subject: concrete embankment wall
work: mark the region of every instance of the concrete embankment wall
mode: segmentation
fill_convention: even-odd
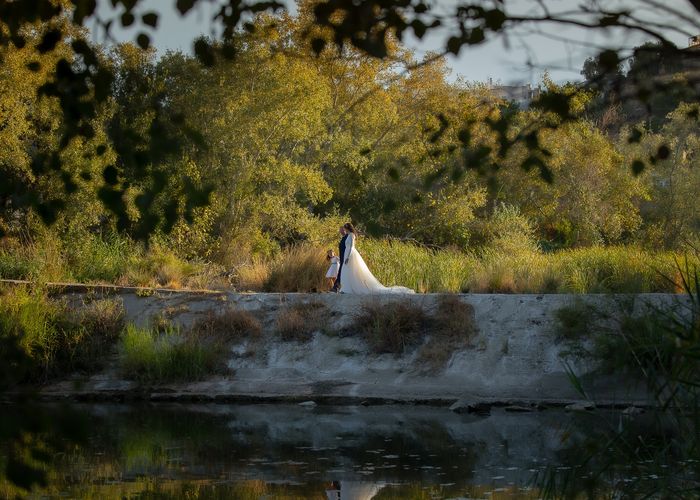
[[[44,388],[46,397],[123,397],[131,393],[150,400],[194,400],[217,401],[251,400],[380,401],[444,403],[455,400],[563,404],[584,399],[573,387],[565,368],[564,355],[569,346],[560,337],[556,311],[582,302],[611,313],[623,309],[640,314],[652,307],[681,307],[687,300],[685,296],[657,294],[625,295],[515,295],[461,294],[457,298],[473,307],[476,332],[470,341],[453,352],[439,369],[428,369],[421,360],[419,346],[400,355],[372,353],[364,340],[347,329],[367,303],[386,304],[395,301],[405,301],[422,308],[429,314],[435,311],[441,298],[438,294],[362,296],[328,294],[243,294],[222,292],[138,291],[128,289],[67,287],[61,292],[78,306],[85,297],[108,293],[123,301],[128,321],[143,325],[159,315],[184,326],[205,314],[231,307],[251,311],[263,324],[262,340],[245,340],[231,346],[228,365],[231,373],[195,382],[145,388],[120,376],[116,369],[109,369],[77,384],[65,381]],[[600,405],[647,404],[648,396],[640,384],[623,375],[599,376],[590,374],[594,367],[590,361],[575,360],[568,365],[580,376],[588,395]],[[316,332],[309,342],[283,341],[275,333],[275,324],[279,313],[295,303],[320,304],[327,308],[325,332]]]

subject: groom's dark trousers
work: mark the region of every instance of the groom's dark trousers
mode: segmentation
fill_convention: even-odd
[[[348,236],[346,233],[341,239],[339,243],[339,252],[340,264],[337,277],[334,283],[333,287],[333,291],[337,292],[340,288],[341,284],[341,274],[344,263],[345,256],[346,242]]]

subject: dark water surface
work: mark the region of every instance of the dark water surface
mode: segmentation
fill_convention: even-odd
[[[575,414],[552,410],[529,413],[510,413],[495,408],[489,416],[459,415],[441,408],[403,406],[307,408],[295,405],[198,405],[161,404],[145,405],[94,404],[63,406],[44,404],[30,408],[32,414],[40,414],[49,422],[58,418],[73,424],[82,433],[80,439],[70,441],[51,434],[52,429],[29,429],[23,439],[58,441],[52,449],[46,487],[34,489],[31,496],[38,498],[306,498],[327,499],[329,490],[340,488],[342,499],[358,500],[392,498],[539,498],[550,474],[573,472],[585,491],[589,473],[585,469],[575,470],[591,429],[613,428],[622,416],[614,413]],[[21,405],[0,405],[4,422],[25,418],[27,408]],[[22,492],[0,480],[0,498]],[[0,460],[6,461],[10,447],[4,432]],[[622,478],[595,478],[597,487],[601,482],[612,484]],[[634,480],[655,481],[651,476]]]

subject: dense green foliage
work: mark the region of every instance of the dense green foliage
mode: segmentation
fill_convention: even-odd
[[[523,249],[517,246],[523,241],[513,236],[479,251],[461,251],[454,249],[436,249],[402,241],[362,238],[358,242],[358,247],[375,275],[384,283],[408,286],[420,292],[534,293],[674,292],[680,290],[682,274],[675,269],[675,260],[697,265],[699,259],[693,255],[684,256],[668,251],[652,251],[633,246],[592,246],[545,253],[530,244]],[[115,238],[105,241],[97,236],[88,235],[80,246],[69,246],[58,241],[44,241],[25,247],[0,250],[0,269],[4,278],[60,282],[82,281],[136,286],[217,289],[231,287],[243,291],[300,292],[324,291],[328,286],[324,277],[327,266],[324,247],[313,244],[295,246],[279,252],[271,259],[256,259],[236,265],[229,273],[223,266],[211,262],[186,260],[159,244],[147,249],[129,240]],[[75,260],[72,253],[80,250],[81,259]]]
[[[38,33],[21,48],[10,44],[0,47],[6,70],[0,76],[2,108],[12,110],[0,131],[2,176],[31,183],[33,195],[46,202],[68,186],[67,205],[50,229],[43,228],[41,210],[11,203],[0,208],[0,224],[7,236],[0,240],[0,277],[52,281],[70,280],[158,286],[221,287],[281,291],[324,289],[322,251],[335,246],[336,229],[344,220],[354,220],[371,238],[361,240],[362,249],[379,279],[425,291],[582,291],[665,290],[670,288],[656,273],[668,270],[672,256],[662,250],[684,251],[700,231],[700,213],[695,201],[700,191],[698,104],[683,104],[649,128],[648,124],[624,123],[613,133],[595,118],[605,88],[591,84],[589,91],[542,81],[548,91],[570,94],[577,117],[539,131],[536,140],[548,153],[549,184],[535,162],[527,173],[520,168],[532,152],[525,146],[502,147],[502,138],[489,127],[468,127],[470,150],[465,155],[465,124],[509,120],[511,134],[528,135],[535,123],[556,123],[557,117],[537,106],[523,111],[495,97],[486,87],[451,79],[443,58],[416,59],[394,39],[387,45],[391,58],[375,59],[352,49],[325,49],[317,56],[305,34],[312,25],[311,4],[301,3],[298,16],[256,17],[256,31],[235,34],[236,57],[209,67],[182,52],[162,55],[127,44],[100,50],[100,59],[115,72],[110,94],[91,119],[94,137],[60,145],[63,127],[57,99],[36,93],[48,75],[26,68],[26,61],[37,60],[44,69],[57,57],[71,58],[67,37],[59,40],[54,51],[42,53]],[[56,154],[72,169],[70,175],[41,169],[35,161]],[[638,176],[628,167],[634,159],[654,157],[664,144],[668,154]],[[498,172],[482,175],[466,166],[477,154],[499,165]],[[167,141],[156,155],[142,138],[167,127]],[[104,200],[116,195],[127,215],[105,209]],[[191,201],[192,190],[209,194],[206,207]],[[149,233],[149,246],[135,243]],[[410,243],[385,242],[386,236]],[[641,71],[638,60],[628,72]]]
[[[120,301],[108,300],[91,302],[77,310],[70,307],[65,301],[48,298],[44,290],[38,289],[17,288],[0,289],[0,344],[4,347],[0,352],[0,362],[3,366],[2,384],[29,382],[44,382],[50,378],[76,372],[91,372],[103,367],[107,360],[112,345],[123,327],[123,309]],[[14,352],[8,346],[16,346],[20,352]]]
[[[408,31],[420,38],[442,23],[424,2],[363,2],[339,0],[301,3],[299,17],[255,18],[254,30],[238,31],[243,18],[282,7],[275,2],[232,1],[221,11],[222,41],[195,41],[195,57],[172,53],[156,59],[147,32],[159,23],[155,12],[138,13],[139,0],[113,0],[121,26],[138,25],[137,44],[107,48],[89,44],[81,24],[96,13],[97,2],[80,0],[0,0],[0,277],[196,287],[229,285],[271,290],[319,290],[324,262],[319,258],[341,220],[352,218],[369,234],[415,241],[418,245],[366,239],[360,243],[382,282],[406,284],[422,291],[624,291],[673,290],[680,277],[663,278],[674,256],[661,250],[683,250],[700,229],[697,82],[686,76],[679,52],[661,33],[674,25],[641,23],[622,7],[618,13],[594,6],[587,27],[653,34],[662,44],[643,46],[623,70],[617,51],[606,50],[585,70],[589,93],[574,85],[557,86],[545,80],[547,91],[534,108],[520,112],[479,86],[448,80],[444,60],[434,56],[419,62],[396,42]],[[29,292],[1,293],[0,336],[3,370],[17,380],[40,380],[66,371],[95,369],[119,328],[117,308],[88,317],[73,318],[63,304]],[[204,352],[176,335],[128,329],[122,338],[122,360],[140,379],[153,380],[198,376],[201,366],[215,366],[214,343]],[[453,29],[444,49],[451,54],[509,32],[511,26],[546,23],[580,24],[577,14],[534,13],[515,17],[497,2],[492,8],[455,6]],[[20,459],[7,466],[9,479],[26,489],[46,479]],[[182,15],[203,1],[176,0]],[[96,21],[107,32],[114,21]],[[36,447],[34,460],[50,454]]]
[[[176,328],[171,327],[161,330],[150,328],[139,328],[129,324],[121,336],[119,348],[119,366],[125,376],[145,383],[158,383],[176,380],[190,381],[198,380],[224,370],[223,346],[197,339],[182,333]]]

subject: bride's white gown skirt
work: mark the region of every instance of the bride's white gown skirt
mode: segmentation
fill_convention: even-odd
[[[415,293],[415,291],[406,287],[398,286],[387,287],[381,284],[370,271],[359,252],[353,247],[348,258],[348,263],[342,265],[340,280],[341,286],[340,290],[342,293],[355,294],[404,294]]]

